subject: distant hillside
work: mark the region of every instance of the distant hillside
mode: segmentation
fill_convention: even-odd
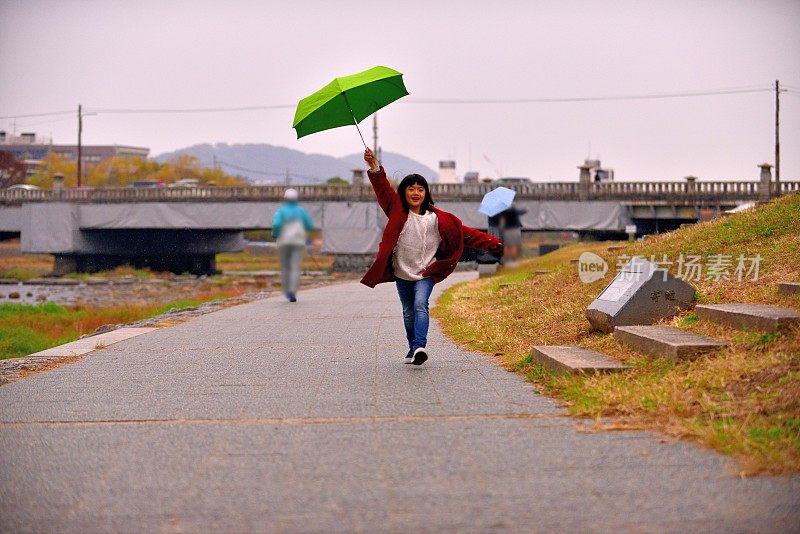
[[[201,144],[158,155],[155,159],[160,162],[164,162],[179,155],[186,154],[197,157],[203,165],[212,166],[216,157],[216,163],[227,173],[242,176],[253,182],[270,183],[284,183],[288,171],[292,184],[308,184],[321,183],[332,177],[337,176],[349,181],[352,175],[352,168],[365,168],[361,153],[357,153],[339,158],[318,154],[308,154],[288,148],[266,144],[234,144],[218,143],[214,145],[208,144]],[[403,175],[416,172],[435,182],[439,173],[408,157],[390,152],[384,152],[382,156],[384,165],[390,173]]]

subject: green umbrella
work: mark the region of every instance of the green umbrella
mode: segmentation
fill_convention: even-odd
[[[384,66],[378,66],[356,74],[336,78],[329,84],[299,102],[296,110],[293,126],[296,130],[298,138],[320,131],[353,124],[358,128],[358,123],[384,106],[408,94],[402,80],[402,73]],[[367,146],[359,129],[359,134],[365,147]]]

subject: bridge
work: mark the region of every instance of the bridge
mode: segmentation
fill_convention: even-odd
[[[245,187],[64,189],[59,191],[0,191],[0,233],[21,236],[22,252],[55,254],[57,273],[97,271],[125,263],[157,269],[200,274],[215,271],[215,254],[241,250],[244,246],[243,231],[270,228],[273,215],[282,202],[286,186],[253,186]],[[639,235],[672,229],[682,224],[712,218],[741,204],[768,200],[771,196],[800,191],[800,181],[782,182],[778,186],[772,181],[769,166],[763,166],[760,181],[726,181],[704,182],[690,178],[680,182],[614,182],[596,183],[583,179],[578,182],[535,183],[512,186],[518,192],[514,204],[528,211],[521,218],[524,230],[564,230],[587,234],[622,235],[627,225],[636,224]],[[322,252],[343,256],[371,255],[377,250],[385,220],[370,186],[300,186],[293,186],[323,234]],[[477,211],[481,198],[495,186],[488,184],[431,184],[431,193],[438,207],[454,213],[471,227],[486,228],[487,218]]]

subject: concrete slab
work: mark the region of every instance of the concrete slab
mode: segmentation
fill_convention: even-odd
[[[725,346],[725,343],[706,336],[694,334],[678,328],[667,326],[625,326],[615,328],[614,335],[618,340],[638,351],[652,356],[676,359],[690,359],[704,353],[716,350]]]
[[[498,264],[479,264],[478,269],[479,277],[491,276],[497,273],[498,268]]]
[[[78,340],[29,355],[29,357],[56,357],[82,355],[94,351],[130,338],[156,330],[156,328],[119,328],[119,329]]]
[[[800,294],[800,282],[780,282],[778,285],[779,292],[785,296],[791,296]]]
[[[711,321],[741,330],[776,331],[783,330],[795,325],[800,325],[800,314],[794,309],[765,304],[745,303],[727,303],[725,304],[712,304],[696,305],[695,311],[699,319]]]
[[[577,346],[534,346],[531,353],[535,362],[542,365],[551,371],[558,374],[597,373],[620,371],[629,367],[598,352]]]

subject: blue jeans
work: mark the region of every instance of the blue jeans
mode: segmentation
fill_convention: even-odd
[[[416,281],[409,281],[397,278],[396,283],[403,310],[403,317],[406,336],[411,350],[421,347],[426,347],[429,324],[429,300],[434,284],[432,278],[426,278]]]

